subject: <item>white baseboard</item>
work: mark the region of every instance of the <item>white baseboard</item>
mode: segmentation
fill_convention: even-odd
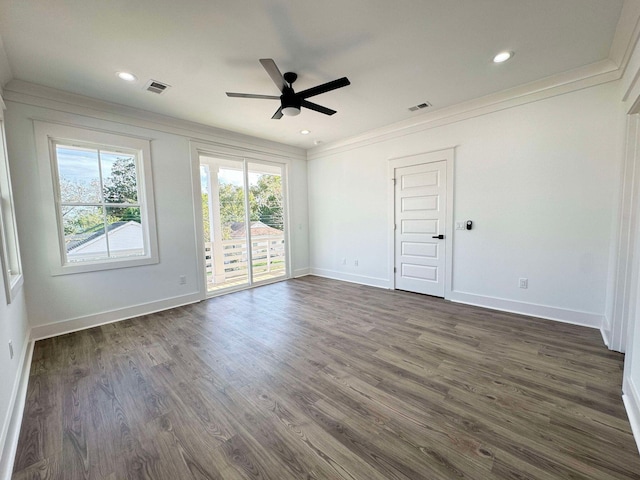
[[[311,269],[309,268],[303,268],[301,269],[297,269],[293,271],[293,278],[296,278],[309,275]]]
[[[31,332],[31,340],[35,341],[102,325],[157,312],[201,301],[202,299],[201,295],[197,292],[156,301],[99,313],[67,320],[32,327]]]
[[[372,277],[324,269],[314,268],[313,267],[309,270],[311,275],[354,283],[370,286],[389,289],[389,281],[385,278]]]
[[[34,342],[29,341],[30,334],[27,333],[25,340],[19,365],[11,396],[11,399],[5,420],[2,429],[3,436],[0,445],[0,480],[9,480],[11,479],[23,414],[26,400],[26,396],[33,351]]]
[[[548,319],[566,323],[600,329],[602,327],[604,316],[601,314],[577,311],[542,305],[516,301],[492,297],[466,293],[457,291],[453,291],[448,299],[453,302],[467,304],[497,310]]]
[[[623,400],[631,427],[636,443],[637,447],[640,453],[640,391],[636,388],[635,384],[631,378],[626,377],[623,381]]]
[[[611,350],[611,323],[609,319],[604,314],[602,324],[600,330],[603,340],[606,346]]]

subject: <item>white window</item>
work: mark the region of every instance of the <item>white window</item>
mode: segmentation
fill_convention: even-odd
[[[4,123],[0,117],[0,263],[2,270],[7,300],[8,304],[14,299],[22,284],[23,280],[14,208],[5,138]]]
[[[83,272],[158,263],[150,161],[150,140],[59,125],[35,122],[38,137],[40,164],[44,171],[42,180],[46,195],[52,194],[56,231],[59,247],[57,253],[52,252],[52,274]]]

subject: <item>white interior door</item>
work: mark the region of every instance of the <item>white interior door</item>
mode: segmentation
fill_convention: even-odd
[[[395,287],[402,290],[443,297],[445,292],[446,253],[444,235],[446,231],[446,160],[431,163],[395,168]]]

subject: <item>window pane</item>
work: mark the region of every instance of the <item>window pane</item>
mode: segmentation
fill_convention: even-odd
[[[253,262],[253,281],[260,281],[286,275],[286,257],[284,223],[284,201],[282,185],[282,167],[255,163],[248,163],[248,174],[250,193],[249,197],[251,217],[252,258]]]
[[[56,145],[56,154],[60,184],[61,201],[64,203],[95,203],[100,202],[100,184],[98,155],[97,150],[70,146]]]
[[[108,258],[104,224],[103,207],[97,207],[83,206],[75,207],[63,206],[62,211],[65,245],[68,262],[72,263],[99,260],[103,260]]]
[[[230,160],[212,160],[209,169],[213,197],[210,202],[209,207],[219,208],[219,221],[214,217],[214,224],[210,232],[213,243],[208,245],[205,242],[205,248],[209,247],[208,255],[213,257],[206,263],[207,275],[207,288],[209,292],[217,289],[249,284],[249,255],[246,234],[245,190],[244,185],[243,162]]]
[[[111,258],[118,258],[144,255],[144,248],[143,233],[140,216],[140,208],[135,207],[121,208],[107,207],[107,213],[109,248]]]
[[[211,227],[211,219],[212,209],[210,206],[210,201],[211,201],[209,189],[210,179],[210,170],[208,165],[200,165],[200,177],[202,201],[203,225],[204,240],[205,244],[212,242]]]
[[[137,184],[136,161],[135,156],[126,154],[116,153],[101,151],[100,155],[102,170],[104,201],[108,203],[125,203],[138,204],[138,189]]]

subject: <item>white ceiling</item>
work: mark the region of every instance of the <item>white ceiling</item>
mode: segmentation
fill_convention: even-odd
[[[38,0],[0,0],[0,35],[14,78],[305,148],[312,148],[314,140],[330,142],[416,116],[425,111],[410,113],[408,107],[429,100],[438,109],[607,59],[624,0],[324,0],[316,3],[297,0]],[[276,88],[257,59],[273,57],[282,72],[295,71],[300,77],[293,87],[298,91],[347,75],[352,85],[310,99],[339,112],[331,117],[304,109],[298,117],[270,118],[279,105],[278,101],[227,98],[225,91],[278,95]],[[142,90],[149,78],[168,83],[173,87],[161,96]],[[495,65],[490,60],[500,50],[513,50],[516,56],[505,64]],[[132,71],[140,81],[131,85],[116,78],[115,71]],[[300,129],[312,130],[306,138],[299,134]]]

